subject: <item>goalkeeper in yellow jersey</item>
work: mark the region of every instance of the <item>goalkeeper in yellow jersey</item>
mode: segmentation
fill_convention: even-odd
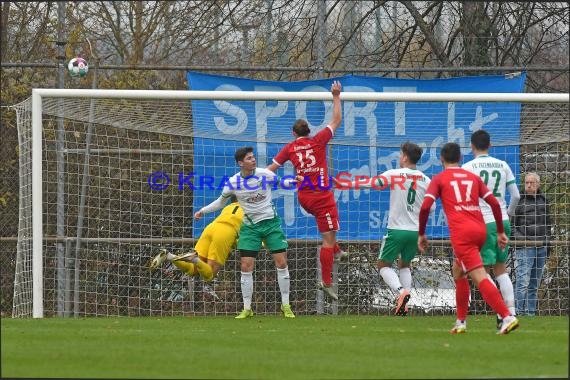
[[[221,214],[206,227],[197,242],[193,251],[177,256],[163,249],[153,258],[150,265],[150,269],[152,270],[157,268],[166,261],[170,261],[185,273],[191,276],[199,275],[207,282],[211,281],[225,263],[230,253],[235,246],[238,238],[239,231],[241,227],[244,213],[234,196],[232,202],[222,210]]]

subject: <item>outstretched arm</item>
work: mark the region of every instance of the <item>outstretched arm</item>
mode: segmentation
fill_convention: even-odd
[[[201,218],[204,214],[216,211],[222,208],[226,203],[229,198],[230,197],[224,197],[222,194],[221,196],[209,204],[205,206],[198,211],[194,214],[194,218],[197,220]]]
[[[333,107],[332,118],[328,125],[332,128],[333,134],[340,127],[342,119],[341,103],[340,99],[341,85],[339,81],[334,81],[331,87],[331,91],[333,96]]]

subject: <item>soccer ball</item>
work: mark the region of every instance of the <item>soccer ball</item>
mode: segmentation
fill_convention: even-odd
[[[88,72],[88,64],[86,60],[80,57],[76,57],[72,59],[71,59],[68,64],[68,70],[69,74],[73,77],[84,77]]]

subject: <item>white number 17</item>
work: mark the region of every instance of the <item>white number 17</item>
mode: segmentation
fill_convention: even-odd
[[[460,181],[460,184],[465,186],[465,201],[467,202],[471,200],[471,192],[473,184],[473,180],[464,180]],[[454,190],[455,196],[458,203],[462,203],[463,201],[462,196],[458,182],[459,181],[453,180],[455,181],[449,181],[452,186]]]

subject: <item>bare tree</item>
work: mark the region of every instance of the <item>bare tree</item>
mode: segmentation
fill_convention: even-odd
[[[98,47],[100,56],[114,55],[108,62],[133,66],[152,65],[205,65],[234,67],[239,70],[251,66],[304,68],[304,71],[275,73],[268,70],[260,77],[287,79],[304,79],[312,77],[318,69],[320,57],[325,57],[324,68],[330,70],[380,69],[393,66],[409,68],[408,76],[418,78],[429,76],[422,69],[427,67],[496,66],[525,66],[537,64],[568,65],[568,4],[561,2],[485,2],[393,1],[301,0],[293,2],[282,0],[216,0],[212,1],[172,1],[72,2],[67,4],[68,55],[86,54],[85,39],[89,38]],[[4,2],[2,6],[2,61],[53,61],[56,19],[52,2]],[[176,86],[182,75],[147,73],[139,72],[128,74],[128,85],[146,85],[150,88]],[[563,89],[568,79],[567,74],[538,73],[529,75],[529,82],[536,90]],[[104,79],[113,84],[112,75],[127,75],[109,71]],[[452,71],[440,75],[457,75]]]

